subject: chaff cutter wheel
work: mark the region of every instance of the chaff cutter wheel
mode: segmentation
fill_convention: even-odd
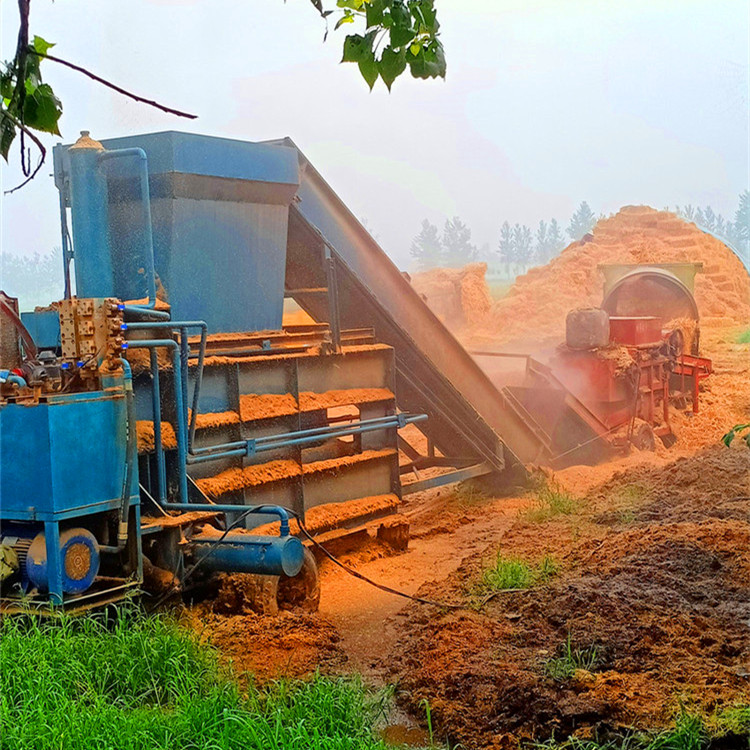
[[[636,419],[634,425],[631,436],[630,441],[633,446],[638,449],[651,451],[655,450],[656,445],[655,438],[655,434],[653,428],[645,420]]]

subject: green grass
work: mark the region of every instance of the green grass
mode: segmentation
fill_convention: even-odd
[[[598,665],[600,661],[600,656],[596,647],[574,648],[571,635],[569,634],[560,655],[549,659],[544,664],[544,670],[547,675],[556,681],[563,682],[571,679],[577,670],[593,671]]]
[[[736,342],[742,344],[746,344],[750,343],[750,328],[740,332],[736,339]]]
[[[251,683],[242,693],[232,675],[220,667],[214,650],[200,643],[195,635],[163,617],[141,617],[132,610],[115,615],[41,621],[32,619],[5,619],[0,625],[0,734],[3,750],[163,750],[288,749],[340,750],[382,750],[386,746],[372,734],[372,726],[384,709],[384,696],[368,693],[357,680],[315,677],[307,681],[278,681],[259,688]]]
[[[560,484],[553,480],[543,478],[536,483],[533,496],[534,500],[533,504],[520,515],[531,523],[540,523],[561,515],[570,515],[576,512],[580,506],[580,500],[563,488]]]
[[[745,705],[738,705],[725,708],[713,716],[709,724],[716,732],[731,733],[738,735],[746,735],[750,736],[750,704]]]
[[[571,737],[564,741],[560,742],[553,739],[542,743],[534,743],[530,746],[536,750],[706,750],[710,743],[711,738],[701,717],[684,711],[676,718],[673,728],[657,732],[631,732],[619,738],[601,741]]]
[[[499,552],[493,566],[483,572],[480,588],[485,592],[494,591],[502,591],[512,589],[526,589],[539,583],[545,583],[558,572],[559,567],[552,557],[546,555],[538,566],[532,567],[518,558],[512,557],[505,557]]]

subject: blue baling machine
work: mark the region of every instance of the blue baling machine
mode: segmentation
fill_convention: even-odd
[[[217,506],[190,504],[187,489],[188,436],[186,330],[206,331],[206,323],[173,321],[170,312],[158,310],[147,155],[140,148],[106,149],[86,135],[64,153],[64,185],[60,185],[66,259],[66,298],[55,305],[55,339],[36,343],[21,321],[14,298],[0,297],[3,370],[0,376],[0,564],[3,604],[6,609],[34,604],[85,607],[119,599],[131,588],[144,584],[144,564],[151,570],[155,562],[143,556],[145,546],[159,563],[170,568],[177,583],[188,565],[199,563],[205,572],[241,572],[293,578],[302,572],[306,553],[298,537],[291,536],[287,511],[275,506],[241,508],[243,517],[259,511],[281,519],[280,535],[252,535],[235,532]],[[168,457],[160,445],[157,465],[164,469],[153,500],[141,471],[138,446],[138,419],[131,364],[127,359],[132,349],[158,361],[160,352],[169,353],[174,388],[168,389],[169,406],[158,392],[159,372],[150,387],[153,408],[159,413],[172,411],[177,455]],[[112,174],[127,191],[135,181],[138,227],[127,235],[133,245],[123,249],[113,228]],[[75,261],[75,297],[68,268],[71,255]],[[149,524],[141,515],[143,497],[149,498]],[[67,206],[72,219],[74,254],[67,229]],[[122,303],[133,288],[134,304]],[[135,281],[121,268],[124,260]]]
[[[335,546],[342,536],[376,532],[380,539],[403,549],[409,526],[398,512],[403,494],[512,468],[545,454],[537,429],[496,388],[425,304],[410,284],[290,139],[257,144],[171,131],[96,142],[85,131],[75,144],[54,148],[54,179],[59,192],[64,284],[63,298],[44,309],[21,313],[16,300],[0,292],[0,596],[4,609],[28,605],[86,607],[122,598],[131,588],[182,590],[215,586],[216,573],[242,572],[262,576],[260,589],[275,592],[271,608],[293,604],[315,609],[318,599],[317,570],[306,533]],[[305,321],[284,324],[285,299],[290,298],[307,314]]]
[[[20,315],[15,298],[0,293],[0,581],[3,609],[65,605],[79,609],[116,601],[133,588],[169,581],[165,593],[208,582],[217,573],[252,573],[274,583],[281,603],[287,581],[296,603],[314,609],[319,595],[315,559],[299,538],[298,518],[315,527],[315,518],[329,518],[331,505],[355,501],[341,527],[392,514],[400,498],[397,429],[426,417],[399,413],[395,407],[393,353],[364,330],[344,331],[332,324],[312,324],[283,329],[288,215],[299,181],[298,154],[289,148],[170,133],[97,143],[85,131],[75,145],[55,148],[55,180],[60,193],[65,295],[48,309]]]

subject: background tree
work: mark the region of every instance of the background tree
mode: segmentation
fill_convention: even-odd
[[[547,234],[550,256],[548,260],[555,256],[566,246],[566,242],[563,236],[558,223],[556,219],[552,218],[550,222]]]
[[[727,224],[724,218],[721,214],[717,214],[714,229],[713,231],[718,235],[726,237],[727,235]]]
[[[433,0],[337,0],[335,9],[324,8],[323,0],[309,0],[326,24],[324,41],[328,34],[328,23],[335,16],[335,29],[352,24],[359,26],[363,33],[348,34],[344,39],[342,62],[355,63],[371,90],[379,78],[389,90],[395,80],[407,70],[416,78],[446,77],[445,51],[439,38],[439,25]],[[17,136],[19,140],[22,171],[26,179],[16,188],[21,187],[38,174],[46,158],[46,149],[38,134],[60,135],[58,124],[62,111],[62,104],[49,85],[42,81],[41,62],[47,61],[68,67],[128,97],[175,115],[195,119],[195,115],[173,109],[125,90],[81,66],[53,55],[49,51],[54,45],[38,36],[30,37],[29,20],[31,0],[17,0],[19,11],[19,30],[14,58],[3,63],[0,73],[0,152],[7,162],[10,149]],[[37,148],[36,164],[32,165],[27,139]]]
[[[61,270],[61,248],[54,248],[50,253],[43,255],[36,253],[32,255],[17,255],[10,253],[2,253],[2,283],[4,288],[12,291],[13,296],[18,297],[21,309],[32,309],[37,305],[45,304],[51,299],[59,299],[62,295]]]
[[[693,217],[693,221],[698,225],[705,226],[705,216],[702,208],[699,205],[695,210]]]
[[[573,241],[578,241],[587,233],[591,231],[596,223],[596,219],[587,202],[583,201],[571,218],[570,223],[567,229],[567,233]]]
[[[544,220],[540,220],[535,237],[534,260],[541,265],[548,263],[550,253],[547,233],[548,225]]]
[[[501,262],[506,264],[507,270],[510,275],[510,265],[514,262],[515,254],[515,242],[512,228],[507,220],[502,225],[500,232],[500,236],[498,244],[498,255]]]
[[[694,208],[691,204],[687,204],[680,210],[678,207],[678,213],[682,216],[689,221],[693,221],[694,215]]]
[[[713,210],[708,204],[703,212],[704,221],[703,222],[703,227],[711,232],[715,231],[716,225],[716,216]]]
[[[471,231],[465,223],[461,221],[459,217],[454,216],[452,220],[447,220],[444,227],[442,238],[443,260],[446,266],[456,267],[465,265],[476,260],[476,248],[471,242]]]
[[[530,228],[525,225],[521,225],[517,223],[513,229],[513,235],[515,248],[514,255],[514,260],[518,267],[525,270],[531,262],[532,258],[533,235]]]
[[[738,246],[747,252],[750,245],[750,190],[745,190],[739,197],[739,205],[735,214],[734,225],[734,232]]]
[[[421,230],[413,239],[410,250],[410,255],[415,259],[418,270],[424,270],[442,265],[444,258],[443,246],[438,232],[438,228],[426,219],[422,221]]]

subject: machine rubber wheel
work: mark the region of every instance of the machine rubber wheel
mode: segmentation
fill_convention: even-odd
[[[303,565],[301,570],[295,577],[282,576],[278,578],[277,597],[277,605],[279,610],[288,610],[313,613],[318,611],[320,600],[320,580],[317,562],[311,550],[306,547],[304,551]]]
[[[640,450],[647,450],[651,451],[655,450],[656,445],[654,432],[651,426],[646,421],[638,420],[635,424],[631,438],[631,442],[634,447]]]

